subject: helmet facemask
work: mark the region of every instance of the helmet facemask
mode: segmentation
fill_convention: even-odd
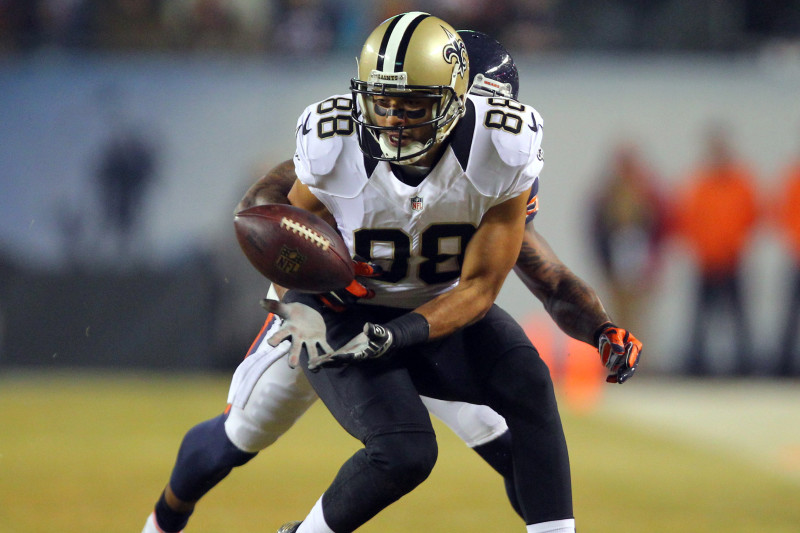
[[[451,86],[416,86],[403,84],[405,73],[393,73],[392,76],[397,76],[401,82],[388,83],[372,81],[386,76],[374,71],[370,81],[351,80],[351,91],[359,104],[352,110],[362,148],[369,157],[401,164],[414,164],[436,145],[443,142],[456,120],[463,112],[463,104]],[[394,114],[404,115],[406,119],[417,120],[428,114],[426,106],[418,110],[406,110],[387,109],[378,105],[375,101],[382,98],[424,100],[433,100],[429,119],[409,124],[406,120],[395,126],[380,126],[378,117]],[[410,130],[418,130],[426,128],[431,129],[428,141],[414,140],[404,145],[399,142],[394,146],[389,137],[396,135],[399,139]],[[414,116],[417,111],[424,113],[420,116]]]

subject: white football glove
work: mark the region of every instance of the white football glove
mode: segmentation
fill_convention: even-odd
[[[341,366],[346,364],[380,357],[392,351],[395,338],[389,327],[371,323],[366,323],[362,332],[353,338],[336,352],[324,354],[314,359],[309,358],[309,370],[315,370],[322,366]]]
[[[333,351],[326,339],[326,326],[321,314],[309,306],[299,303],[283,303],[276,300],[264,299],[259,302],[265,310],[281,317],[282,323],[277,332],[268,338],[268,342],[273,348],[283,341],[289,339],[291,343],[288,360],[289,366],[294,369],[298,364],[303,348],[307,351],[309,359],[309,367],[322,356]]]

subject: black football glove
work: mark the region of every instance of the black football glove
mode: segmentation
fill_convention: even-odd
[[[367,299],[372,298],[376,295],[373,290],[369,289],[355,279],[347,287],[325,293],[319,294],[318,297],[323,304],[337,312],[341,312],[362,298]],[[382,274],[382,270],[379,266],[363,261],[356,260],[353,261],[356,277],[376,278]]]
[[[611,372],[606,378],[606,382],[622,384],[633,376],[639,363],[643,345],[633,334],[626,330],[618,327],[611,323],[607,323],[600,327],[595,335],[597,346],[604,366]]]

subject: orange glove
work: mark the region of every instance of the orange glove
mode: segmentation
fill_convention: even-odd
[[[610,372],[605,380],[610,383],[623,383],[632,377],[638,365],[643,345],[632,333],[609,322],[601,326],[595,333],[595,339],[601,359],[604,365]]]
[[[323,304],[337,312],[341,312],[358,300],[364,298],[369,299],[375,296],[375,292],[366,287],[355,278],[347,287],[317,295]],[[356,277],[376,278],[382,274],[382,270],[379,266],[363,261],[353,260]]]

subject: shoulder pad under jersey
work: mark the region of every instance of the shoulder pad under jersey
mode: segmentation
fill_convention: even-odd
[[[304,184],[335,196],[355,197],[366,184],[367,178],[351,115],[352,99],[350,95],[337,95],[307,107],[298,120],[296,131],[295,169],[299,180]]]
[[[530,187],[543,165],[541,146],[543,130],[541,115],[531,107],[507,98],[479,97],[470,95],[467,114],[463,118],[462,131],[458,132],[459,141],[453,143],[454,150],[469,178],[481,193],[498,197],[514,195]],[[470,140],[464,142],[467,133],[464,129],[472,129]]]

